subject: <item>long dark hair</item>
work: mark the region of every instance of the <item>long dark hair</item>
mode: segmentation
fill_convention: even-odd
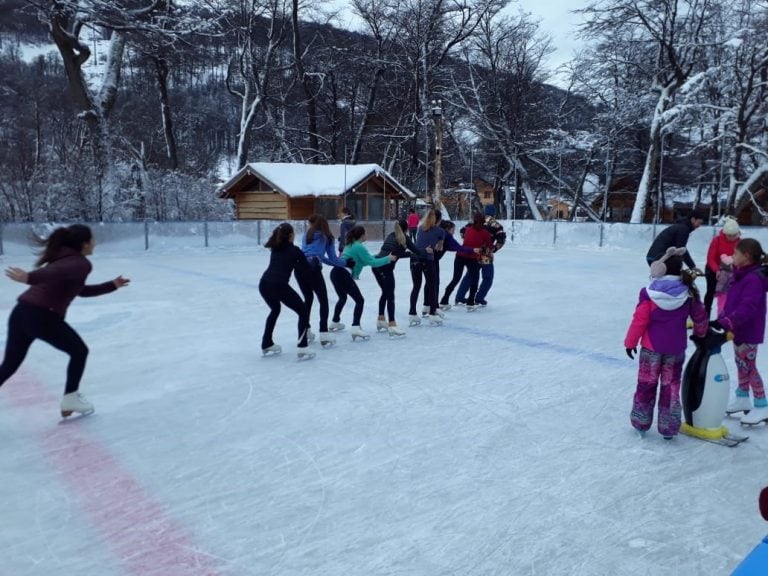
[[[62,248],[67,247],[72,249],[78,252],[82,252],[84,245],[91,241],[93,236],[91,230],[88,226],[80,224],[69,225],[71,226],[57,228],[44,240],[38,241],[43,247],[35,264],[35,267],[40,267],[50,262]]]
[[[360,225],[356,225],[348,232],[345,238],[345,244],[349,245],[356,241],[358,241],[366,232],[364,227]]]
[[[318,231],[327,238],[328,241],[333,242],[334,237],[331,231],[327,220],[324,216],[317,214],[313,214],[308,218],[309,226],[306,233],[306,244],[309,244],[313,241],[314,235]]]
[[[753,264],[765,264],[768,260],[768,255],[765,254],[761,245],[756,239],[750,238],[746,238],[739,241],[735,247],[736,250],[749,257]]]
[[[473,215],[472,228],[479,231],[484,229],[485,220],[485,216],[479,212],[475,212]]]
[[[270,237],[267,241],[264,246],[272,250],[279,250],[291,243],[291,237],[294,232],[292,225],[286,222],[284,222],[273,230]]]

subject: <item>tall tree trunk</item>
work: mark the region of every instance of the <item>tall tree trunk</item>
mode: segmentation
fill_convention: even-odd
[[[179,166],[177,146],[173,128],[173,123],[169,97],[168,92],[168,66],[165,59],[158,57],[153,57],[152,59],[155,65],[156,78],[158,85],[161,112],[166,150],[166,154],[169,161],[169,166],[172,170],[176,170]]]

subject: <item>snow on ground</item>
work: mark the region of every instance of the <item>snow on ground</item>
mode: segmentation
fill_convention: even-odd
[[[489,307],[473,313],[451,309],[443,327],[416,327],[399,341],[375,332],[369,342],[352,342],[347,331],[309,362],[295,361],[295,317],[287,310],[280,317],[275,340],[285,348],[282,356],[262,359],[259,348],[266,308],[256,288],[269,254],[258,247],[130,252],[97,245],[92,283],[124,274],[133,280],[129,287],[101,298],[76,300],[67,317],[92,350],[81,389],[97,406],[94,416],[60,423],[57,406],[63,387],[66,357],[44,344],[35,343],[22,370],[0,390],[1,485],[5,496],[0,527],[0,574],[42,576],[64,572],[92,575],[361,575],[720,575],[729,573],[767,532],[756,508],[759,489],[766,484],[767,427],[749,428],[750,441],[732,450],[682,436],[668,443],[654,431],[640,440],[628,424],[637,364],[625,357],[622,341],[640,288],[648,278],[643,239],[630,249],[574,248],[510,244],[499,253]],[[378,289],[369,270],[359,282],[367,303],[362,326],[373,332]],[[4,323],[22,287],[3,278],[0,282],[0,322]],[[408,266],[397,266],[398,321],[407,325]],[[2,266],[31,267],[28,250],[7,244]],[[703,264],[707,237],[692,239],[695,258]],[[454,256],[444,259],[441,276],[446,283]],[[730,346],[724,353],[732,375],[736,373]],[[763,351],[758,365],[768,375],[768,354]],[[342,318],[351,321],[351,302]],[[739,432],[737,419],[725,423]]]

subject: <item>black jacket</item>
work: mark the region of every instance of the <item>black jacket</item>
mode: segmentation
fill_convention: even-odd
[[[669,247],[673,247],[678,248],[687,246],[687,242],[690,234],[693,230],[693,225],[691,218],[687,217],[679,220],[674,224],[666,228],[656,237],[647,253],[647,260],[649,264],[661,258]],[[683,257],[684,261],[689,268],[695,268],[695,264],[688,251]]]

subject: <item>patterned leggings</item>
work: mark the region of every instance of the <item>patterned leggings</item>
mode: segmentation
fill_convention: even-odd
[[[757,369],[756,362],[758,344],[744,344],[734,346],[738,377],[738,388],[736,391],[736,396],[748,397],[750,388],[752,389],[755,407],[766,406],[766,399],[764,387],[762,379]]]
[[[640,431],[647,431],[652,426],[657,387],[660,379],[660,385],[658,403],[658,432],[664,436],[674,436],[680,431],[681,419],[680,386],[684,354],[676,355],[665,355],[641,348],[639,359],[639,368],[637,388],[634,397],[633,406],[630,419],[633,427]]]

